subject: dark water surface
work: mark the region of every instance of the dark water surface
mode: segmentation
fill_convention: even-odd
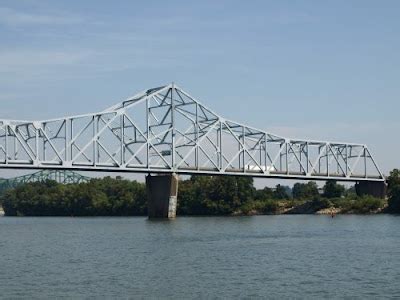
[[[342,298],[346,297],[371,298],[400,296],[400,217],[383,215],[365,216],[338,216],[332,219],[327,216],[298,215],[294,216],[220,217],[180,217],[173,221],[150,221],[145,218],[24,218],[0,217],[0,298],[52,298],[57,297],[80,298],[96,297],[117,298],[228,298],[232,297],[307,298]]]

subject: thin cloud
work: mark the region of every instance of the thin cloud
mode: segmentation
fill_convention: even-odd
[[[10,72],[19,70],[31,67],[40,67],[57,66],[78,64],[91,55],[91,51],[60,51],[42,50],[38,51],[30,50],[25,50],[13,51],[10,50],[6,51],[0,51],[0,58],[1,72]]]
[[[60,14],[52,14],[54,15],[18,11],[14,9],[4,7],[0,7],[0,24],[7,26],[37,25],[59,25],[78,24],[84,21],[82,17],[76,15]]]
[[[294,25],[312,23],[319,21],[317,17],[305,12],[298,12],[294,11],[290,12],[286,11],[286,12],[277,13],[277,14],[270,16],[270,21],[277,24],[282,25]]]

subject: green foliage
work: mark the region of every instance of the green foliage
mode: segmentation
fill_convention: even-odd
[[[6,192],[2,197],[2,205],[6,215],[11,216],[23,215],[26,216],[99,216],[106,215],[110,216],[123,215],[145,215],[147,212],[147,204],[144,184],[133,181],[114,179],[106,177],[103,179],[94,179],[87,183],[73,184],[65,185],[52,181],[29,183]]]
[[[274,214],[278,212],[279,208],[279,202],[274,200],[257,200],[255,201],[247,202],[240,207],[240,212],[241,212],[246,215],[257,213],[264,214]]]
[[[268,187],[264,187],[263,189],[257,190],[255,192],[255,196],[254,194],[255,200],[259,200],[272,199],[274,194],[272,189]]]
[[[332,204],[329,200],[325,198],[315,197],[311,202],[311,204],[312,208],[316,211],[328,208],[332,206]]]
[[[254,198],[255,190],[252,178],[246,177],[222,176],[217,176],[213,177],[207,176],[192,176],[190,180],[181,182],[179,188],[178,214],[193,215],[222,215],[231,214],[237,210],[246,203],[252,201]]]
[[[388,208],[389,212],[394,213],[400,213],[400,185],[395,185],[390,188],[389,193]]]
[[[325,184],[323,197],[319,196],[316,182],[296,183],[291,191],[294,198],[290,198],[288,187],[277,185],[274,190],[267,187],[256,191],[251,177],[219,176],[193,176],[188,180],[180,181],[178,196],[178,214],[185,215],[228,215],[240,213],[247,214],[273,214],[281,210],[299,207],[298,211],[308,211],[312,213],[319,210],[333,206],[341,208],[343,212],[368,213],[384,206],[383,200],[366,196],[358,198],[352,189],[345,191],[343,186],[339,185],[334,181],[329,181]],[[147,205],[145,184],[116,178],[106,177],[102,179],[94,179],[87,183],[62,185],[52,181],[29,183],[6,192],[0,199],[6,215],[15,216],[19,215],[34,216],[104,216],[147,215]],[[389,207],[392,212],[400,212],[400,173],[394,170],[391,174]]]
[[[357,194],[355,186],[354,185],[352,186],[344,191],[344,197],[349,198],[356,198],[357,196]]]
[[[399,169],[395,169],[390,172],[390,174],[388,178],[387,177],[388,191],[388,195],[389,197],[388,202],[388,208],[389,212],[394,213],[400,213],[400,171]]]
[[[347,213],[358,213],[362,214],[366,213],[370,213],[384,207],[384,200],[370,196],[366,195],[361,197],[349,198],[341,198],[331,199],[335,207],[340,208],[342,212]]]
[[[305,184],[301,183],[295,183],[292,190],[294,200],[295,199],[313,199],[319,196],[318,188],[316,183],[311,181]]]
[[[276,201],[272,200],[268,200],[263,202],[262,203],[262,207],[261,211],[264,213],[276,213],[278,211],[279,207],[279,203]]]
[[[340,197],[344,194],[345,190],[344,186],[337,184],[335,180],[328,180],[325,185],[323,189],[324,190],[323,195],[324,197],[329,198],[335,198]]]
[[[392,191],[390,190],[396,187],[396,186],[400,186],[400,170],[398,169],[393,169],[390,173],[390,174],[387,179],[388,189],[389,193]]]
[[[275,189],[273,193],[273,198],[276,199],[289,199],[290,197],[288,193],[286,188],[285,187],[278,184]]]
[[[267,187],[260,190],[256,190],[253,185],[253,180],[247,177],[217,176],[192,176],[190,180],[180,181],[179,189],[178,214],[185,215],[227,215],[240,212],[244,214],[265,213],[276,213],[279,209],[279,204],[278,200],[290,199],[285,186],[278,185],[274,191]]]

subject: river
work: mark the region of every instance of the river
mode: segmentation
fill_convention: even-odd
[[[335,217],[309,215],[232,217],[180,217],[172,221],[152,221],[141,217],[119,218],[62,218],[0,217],[0,298],[53,298],[57,297],[80,298],[96,297],[109,298],[240,298],[319,298],[323,297],[334,298],[352,297],[367,298],[400,296],[400,216],[378,215],[363,216],[349,215],[339,215]]]

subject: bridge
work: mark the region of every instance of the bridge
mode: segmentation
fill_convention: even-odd
[[[39,121],[9,120],[0,120],[0,168],[72,170],[118,172],[139,172],[159,175],[147,177],[149,199],[158,203],[169,194],[167,206],[173,211],[176,204],[177,186],[177,174],[234,175],[273,178],[314,180],[333,180],[358,182],[362,189],[376,194],[380,192],[384,177],[367,146],[363,144],[295,139],[287,138],[224,118],[200,102],[175,84],[171,84],[146,90],[104,110],[98,112]],[[165,206],[154,210],[166,210]]]
[[[42,170],[34,173],[7,179],[0,178],[0,195],[5,191],[17,187],[26,183],[35,182],[44,182],[48,180],[55,181],[62,184],[74,184],[86,182],[90,181],[91,178],[84,176],[72,171],[68,170]]]

